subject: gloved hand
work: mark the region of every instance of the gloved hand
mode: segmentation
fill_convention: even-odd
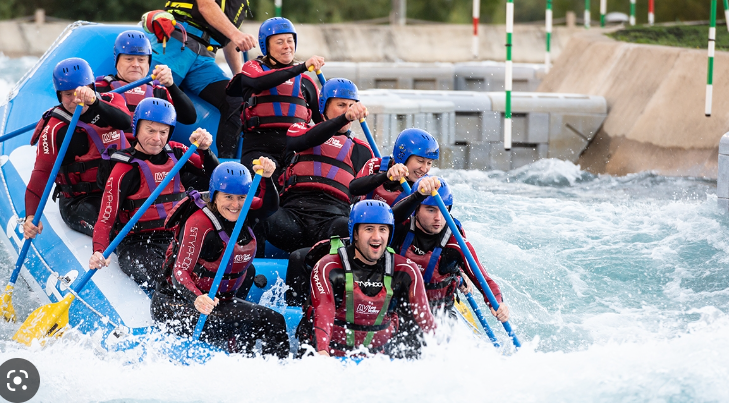
[[[161,43],[170,39],[171,35],[175,28],[176,22],[174,16],[168,12],[161,10],[155,10],[145,13],[142,17],[142,25],[146,32],[154,34],[159,42]]]

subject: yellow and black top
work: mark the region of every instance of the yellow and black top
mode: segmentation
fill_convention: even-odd
[[[187,32],[207,46],[217,46],[209,40],[212,39],[218,43],[218,46],[224,46],[231,41],[207,22],[200,12],[197,4],[197,0],[187,0],[175,1],[169,0],[165,5],[165,10],[173,14],[175,18],[181,21],[186,22],[202,31],[202,35],[196,35],[192,32]],[[246,15],[252,17],[248,0],[215,0],[228,19],[236,28],[240,28]]]

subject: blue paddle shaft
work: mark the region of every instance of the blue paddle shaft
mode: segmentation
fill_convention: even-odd
[[[405,193],[409,195],[412,191],[412,190],[407,180],[403,181],[400,184],[403,189]]]
[[[491,341],[496,348],[501,347],[497,339],[489,325],[481,310],[471,292],[465,295],[473,311],[476,315],[484,330]]]
[[[468,262],[468,263],[483,289],[490,303],[494,310],[498,310],[499,305],[489,287],[479,268],[459,230],[449,213],[439,193],[435,193],[433,197],[436,201],[453,234],[456,238],[461,249]],[[504,328],[512,339],[513,343],[517,348],[522,346],[519,341],[509,322],[501,322]]]
[[[181,168],[194,153],[197,149],[198,145],[193,143],[187,151],[183,155],[159,184],[143,204],[119,232],[103,253],[104,258],[108,258],[123,239],[125,235],[129,232],[136,223],[162,192],[165,188],[174,178]],[[78,293],[86,284],[93,275],[99,270],[96,269],[92,270],[88,270],[84,276],[79,282],[74,284],[74,291]]]
[[[0,142],[13,138],[17,136],[35,128],[38,122],[24,126],[0,137]],[[152,77],[146,77],[116,89],[110,92],[121,93],[137,87],[150,82],[153,80]]]
[[[322,86],[326,83],[326,80],[321,70],[317,70],[316,74]]]
[[[376,144],[368,125],[366,121],[367,120],[362,119],[360,122],[361,127],[373,152],[376,158],[381,158],[381,154]]]
[[[79,119],[82,113],[84,105],[79,104],[76,108],[69,124],[67,128],[65,136],[60,148],[56,159],[54,163],[49,177],[32,221],[34,226],[38,226],[44,209],[46,205],[52,189],[68,148],[72,139]],[[16,262],[16,266],[11,276],[9,283],[14,284],[17,280],[18,275],[26,257],[32,239],[30,238],[24,241],[21,251]]]
[[[208,295],[213,301],[217,292],[218,288],[233,252],[239,235],[242,229],[244,222],[253,200],[257,189],[261,180],[261,174],[256,174],[253,180],[240,213],[237,220],[231,235],[230,240],[227,244],[223,255],[220,261],[221,263],[216,273]],[[199,339],[206,321],[207,314],[200,314],[193,336],[193,340]]]

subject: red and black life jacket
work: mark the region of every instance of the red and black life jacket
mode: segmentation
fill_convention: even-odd
[[[451,230],[448,226],[442,233],[439,243],[434,249],[423,254],[416,253],[412,244],[415,234],[415,220],[411,218],[409,230],[400,249],[399,254],[404,257],[415,263],[420,270],[423,278],[427,296],[431,307],[439,305],[452,300],[458,284],[458,276],[452,273],[442,274],[437,270],[440,260],[442,251],[451,241],[456,242]]]
[[[345,272],[345,294],[341,304],[336,310],[330,347],[340,350],[352,350],[360,345],[370,348],[374,339],[388,340],[397,328],[396,324],[392,323],[392,317],[388,313],[393,292],[391,284],[394,271],[394,255],[389,251],[385,251],[385,271],[380,292],[370,297],[360,290],[360,282],[355,280],[346,248],[337,238],[337,242],[331,242],[330,254],[337,254]],[[366,332],[361,343],[356,343],[357,332]],[[344,339],[335,336],[339,333],[344,335]]]
[[[322,144],[296,154],[282,176],[283,186],[282,193],[291,189],[317,190],[328,193],[348,203],[350,202],[349,185],[356,175],[351,158],[355,143],[351,138],[343,134],[337,134]]]
[[[56,186],[54,197],[61,193],[68,198],[103,191],[98,186],[96,180],[97,173],[102,157],[103,152],[110,147],[120,149],[130,147],[122,131],[109,127],[101,127],[78,120],[75,132],[82,131],[86,134],[89,146],[88,150],[85,154],[74,156],[74,162],[62,165],[55,180]],[[31,145],[35,145],[42,138],[55,137],[60,129],[68,126],[73,116],[60,107],[57,106],[45,112],[35,131],[32,136]],[[75,135],[75,133],[66,133],[66,135]]]
[[[126,224],[147,199],[178,161],[171,147],[167,144],[163,150],[169,157],[165,163],[161,165],[152,164],[148,161],[138,159],[125,152],[114,152],[110,157],[104,156],[114,162],[122,162],[138,167],[140,174],[140,188],[133,194],[128,196],[120,207],[118,224],[120,224],[119,228]],[[169,213],[177,203],[185,197],[185,189],[181,182],[179,171],[173,180],[167,185],[162,193],[157,198],[154,205],[147,209],[132,230],[132,233],[151,231],[165,231],[164,223]]]
[[[403,198],[407,196],[402,190],[389,191],[385,189],[384,185],[380,185],[371,192],[366,195],[363,199],[372,199],[382,201],[391,206],[393,206]],[[392,157],[386,156],[381,158],[380,164],[378,172],[388,172],[390,163]]]
[[[172,217],[177,213],[171,212],[170,216],[175,223],[171,226],[169,220],[165,227],[176,229],[175,239],[167,250],[167,259],[164,266],[170,266],[170,271],[165,267],[165,273],[170,273],[181,248],[179,236],[182,226],[176,224],[187,221],[193,215],[204,215],[207,219],[208,227],[199,228],[199,233],[205,234],[209,229],[214,230],[222,241],[224,250],[231,238],[225,231],[217,216],[207,206],[196,190],[188,191],[189,199],[182,200],[175,208],[193,203],[196,208],[185,208],[184,216]],[[247,269],[252,262],[256,252],[257,244],[256,239],[250,227],[246,226],[251,240],[243,245],[236,243],[218,288],[217,297],[223,300],[232,298],[243,283]],[[222,251],[220,255],[214,262],[198,258],[192,271],[191,277],[196,287],[205,294],[209,292],[218,269],[221,267],[221,260],[224,254]]]
[[[281,128],[285,129],[296,123],[305,123],[311,120],[312,113],[303,94],[301,82],[303,75],[299,75],[275,87],[253,95],[245,101],[241,117],[245,130],[260,128]],[[261,62],[261,66],[264,71],[272,70]]]

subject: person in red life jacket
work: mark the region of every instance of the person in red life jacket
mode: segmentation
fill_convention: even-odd
[[[194,190],[190,198],[179,204],[166,223],[168,227],[176,228],[176,237],[167,250],[164,272],[151,302],[152,317],[174,333],[188,337],[193,334],[200,313],[209,315],[201,335],[202,340],[234,352],[252,353],[256,340],[261,340],[263,354],[287,358],[290,346],[284,317],[280,313],[244,299],[255,275],[255,270],[251,264],[256,250],[256,240],[250,227],[252,223],[271,214],[278,207],[278,195],[271,179],[275,166],[272,160],[262,157],[253,169],[262,169],[264,178],[259,195],[254,200],[229,262],[223,265],[222,257],[252,182],[248,169],[238,162],[224,162],[212,172],[209,193],[210,201],[205,203]],[[217,270],[226,270],[214,300],[208,295]]]
[[[241,26],[246,16],[252,17],[248,0],[169,0],[165,3],[164,10],[154,10],[144,14],[142,18],[142,25],[152,45],[153,53],[153,65],[161,64],[171,67],[175,82],[187,93],[196,95],[220,111],[220,115],[217,130],[216,144],[220,158],[228,158],[234,155],[238,137],[241,131],[241,123],[237,109],[241,105],[242,99],[225,96],[225,88],[231,78],[216,64],[215,57],[218,49],[222,49],[230,71],[234,74],[241,71],[242,63],[241,51],[247,51],[257,46],[254,36],[240,31]],[[235,143],[220,143],[225,138],[232,138]]]
[[[176,125],[176,116],[173,106],[167,101],[155,98],[148,98],[141,101],[136,108],[133,120],[133,133],[136,140],[133,147],[105,155],[109,162],[101,166],[98,176],[99,182],[105,184],[102,201],[93,235],[93,254],[89,261],[90,270],[109,265],[110,259],[104,260],[102,253],[116,234],[129,220],[186,151],[187,147],[182,144],[168,141]],[[205,189],[212,171],[218,164],[217,158],[209,149],[213,137],[203,129],[198,129],[190,135],[190,142],[199,142],[198,150],[183,166],[179,172],[115,250],[121,270],[142,286],[150,289],[154,287],[165,258],[165,251],[174,237],[172,230],[164,227],[164,221],[176,203],[185,197],[185,188]]]
[[[78,58],[69,58],[58,63],[53,71],[53,83],[60,104],[46,111],[36,127],[31,140],[32,145],[38,144],[35,163],[25,194],[25,220],[23,226],[25,238],[33,238],[42,231],[42,223],[35,227],[32,222],[47,181],[52,179],[56,184],[54,198],[58,198],[60,214],[65,223],[72,229],[90,236],[97,218],[101,199],[101,190],[96,183],[96,175],[102,152],[109,146],[121,148],[129,146],[122,132],[130,127],[131,120],[126,111],[123,98],[115,94],[99,94],[95,92],[93,71],[85,60]],[[73,138],[63,159],[63,164],[56,178],[50,178],[51,172],[74,111],[79,103],[84,103],[83,111],[76,128],[72,134]]]
[[[359,102],[357,88],[350,80],[335,78],[328,81],[322,88],[322,95],[319,101],[319,107],[325,121],[310,127],[303,122],[292,125],[288,131],[286,151],[296,153],[279,181],[283,186],[281,208],[264,223],[265,235],[271,244],[288,252],[311,246],[320,240],[336,235],[346,237],[351,198],[348,187],[355,175],[373,155],[369,145],[361,140],[353,137],[350,129],[352,122],[368,116],[367,109]]]
[[[308,75],[304,74],[311,65],[318,70],[324,65],[324,58],[314,55],[304,63],[294,64],[295,51],[297,46],[297,36],[294,26],[288,19],[276,17],[264,21],[259,30],[259,45],[263,56],[245,63],[240,73],[235,75],[226,89],[229,96],[243,97],[244,101],[241,117],[244,131],[241,162],[250,168],[252,160],[262,154],[274,159],[279,167],[274,176],[275,182],[287,163],[287,131],[292,124],[299,123],[322,122],[318,108],[318,91],[316,85]]]
[[[409,128],[402,131],[397,137],[393,150],[393,155],[369,160],[358,173],[356,178],[350,184],[350,193],[354,196],[363,196],[362,199],[369,199],[382,200],[392,206],[398,201],[408,195],[402,193],[403,189],[400,184],[400,179],[405,178],[410,186],[420,178],[428,174],[434,161],[439,158],[439,146],[437,140],[426,131],[415,128]]]
[[[105,93],[146,77],[151,67],[152,50],[150,42],[141,31],[129,30],[123,32],[117,36],[114,46],[114,56],[117,73],[113,75],[101,76],[96,78],[96,89],[101,93]],[[125,100],[131,116],[141,100],[150,97],[155,97],[169,101],[174,105],[178,118],[179,123],[190,125],[194,124],[197,118],[195,107],[190,99],[180,89],[174,82],[171,70],[165,65],[157,65],[151,74],[156,78],[153,83],[145,84],[120,94]]]
[[[400,336],[415,340],[421,339],[422,331],[433,332],[437,327],[428,305],[422,278],[418,269],[406,259],[391,252],[387,246],[393,235],[394,221],[391,208],[383,201],[365,200],[354,205],[349,220],[349,242],[344,242],[339,238],[323,241],[312,249],[310,255],[323,256],[314,266],[311,275],[310,304],[304,308],[305,314],[297,329],[300,345],[299,354],[314,351],[322,355],[342,356],[364,347],[368,353],[384,353],[386,344],[394,342],[399,331],[399,322],[410,322],[419,330]],[[417,356],[418,351],[411,351],[409,356]],[[411,342],[414,346],[421,343]]]
[[[430,194],[436,188],[449,211],[453,204],[453,195],[444,179],[437,177],[424,177],[415,182],[412,194],[396,204],[393,208],[396,224],[392,247],[400,255],[415,263],[422,273],[431,309],[435,312],[445,310],[449,315],[456,316],[453,308],[456,289],[458,286],[465,293],[471,292],[474,284],[484,296],[483,290],[475,275],[473,270],[480,270],[499,304],[498,312],[491,309],[492,314],[502,323],[509,319],[509,310],[507,305],[503,303],[501,291],[478,260],[475,250],[467,240],[466,242],[479,267],[475,268],[470,267],[435,200]],[[462,236],[466,239],[465,232],[455,219]],[[488,299],[484,297],[486,305],[490,306]]]

